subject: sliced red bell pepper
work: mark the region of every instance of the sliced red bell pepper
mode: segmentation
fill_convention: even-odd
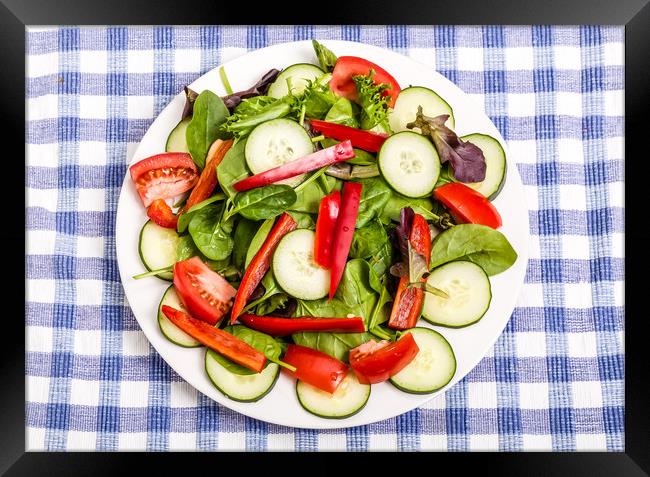
[[[422,289],[417,287],[409,286],[409,276],[401,277],[389,320],[388,326],[393,329],[403,330],[415,327],[420,315],[424,299],[424,293]],[[423,216],[419,214],[415,214],[413,219],[409,236],[409,241],[412,249],[417,253],[423,256],[424,262],[429,265],[431,249],[431,242],[429,226]],[[421,281],[426,281],[426,278],[422,278]]]
[[[247,301],[262,279],[270,267],[271,258],[281,238],[289,232],[296,229],[297,224],[290,215],[285,212],[279,218],[274,225],[262,246],[253,258],[245,272],[237,291],[231,311],[231,323],[234,323],[246,304]]]
[[[375,342],[372,346],[367,346],[370,342],[353,349],[349,353],[350,364],[361,384],[376,384],[387,380],[396,374],[409,364],[415,357],[419,351],[419,349],[411,333],[407,333],[398,340],[392,343],[386,343],[379,346]]]
[[[259,373],[263,370],[266,363],[266,356],[242,340],[224,331],[192,317],[190,315],[166,305],[162,305],[162,312],[171,322],[193,338],[209,348],[228,358],[238,364]]]
[[[212,193],[218,183],[216,168],[221,162],[233,143],[232,139],[225,140],[217,139],[211,146],[207,154],[204,168],[195,187],[192,190],[184,206],[178,215],[185,212],[198,203],[208,198]]]
[[[285,362],[295,367],[297,371],[293,372],[284,368],[285,371],[298,379],[329,393],[334,393],[349,371],[348,365],[324,353],[311,348],[293,344],[289,344],[286,352],[282,359]]]
[[[165,228],[176,229],[178,220],[178,217],[173,212],[168,204],[162,199],[155,199],[147,209],[147,216],[154,222],[160,226]]]
[[[495,229],[499,228],[502,224],[502,220],[500,214],[491,202],[479,192],[472,188],[462,183],[456,182],[450,182],[434,190],[433,194],[435,198],[448,208],[451,214],[458,223],[469,223],[485,225]]]
[[[355,228],[358,212],[362,190],[362,184],[355,182],[346,182],[343,187],[341,210],[338,217],[335,228],[332,250],[333,250],[330,269],[330,282],[329,301],[333,298],[343,274],[347,260],[351,243]]]
[[[233,184],[234,189],[240,192],[259,187],[265,186],[279,181],[306,173],[325,166],[350,159],[355,156],[351,142],[348,140],[310,154],[294,161],[288,162],[282,165],[239,181]]]
[[[325,136],[331,138],[341,141],[349,139],[353,146],[370,152],[378,152],[382,145],[389,136],[388,134],[362,130],[344,125],[318,120],[310,120],[311,128],[321,133]]]
[[[335,191],[321,198],[315,232],[314,257],[315,262],[323,267],[330,268],[334,231],[339,213],[341,200],[339,191]]]
[[[240,322],[251,328],[268,334],[272,336],[285,336],[304,331],[333,332],[345,333],[346,332],[365,332],[364,320],[360,317],[342,318],[308,317],[286,318],[267,316],[259,316],[251,314],[244,314],[239,317]]]

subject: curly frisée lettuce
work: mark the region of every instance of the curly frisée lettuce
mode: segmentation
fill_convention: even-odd
[[[386,90],[390,88],[388,84],[375,84],[372,78],[374,74],[373,69],[368,76],[359,75],[352,78],[356,86],[358,95],[357,103],[361,106],[360,119],[361,128],[368,130],[378,126],[385,130],[390,131],[388,116],[388,97],[381,94]]]

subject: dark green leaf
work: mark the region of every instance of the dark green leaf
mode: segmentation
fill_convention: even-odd
[[[234,201],[236,208],[234,210],[249,220],[263,220],[275,217],[285,211],[296,202],[297,197],[295,191],[290,186],[281,184],[274,184],[254,189],[239,193],[235,196]]]
[[[256,309],[256,314],[260,316],[266,315],[284,307],[287,303],[289,299],[288,295],[284,293],[276,293],[258,305]]]
[[[426,198],[409,198],[392,191],[391,195],[385,205],[380,215],[380,220],[384,223],[388,223],[391,221],[399,222],[400,218],[400,212],[402,208],[408,207],[412,208],[414,212],[424,215],[428,220],[427,212],[431,211],[434,206],[433,200]]]
[[[342,361],[347,362],[350,349],[354,348],[368,341],[374,337],[369,332],[359,333],[341,333],[309,332],[302,332],[291,335],[296,344],[309,347],[325,353]]]
[[[327,113],[324,119],[326,121],[349,126],[355,128],[359,128],[359,124],[356,118],[356,114],[359,109],[357,105],[345,98],[339,98]]]
[[[235,229],[234,238],[234,246],[232,255],[233,265],[239,269],[243,269],[245,264],[246,255],[250,244],[253,238],[255,233],[259,227],[260,223],[243,218],[239,220]]]
[[[208,258],[212,260],[222,260],[228,258],[233,250],[234,242],[231,236],[233,225],[233,218],[222,223],[221,220],[224,208],[224,204],[212,204],[203,208],[196,212],[191,221],[188,228],[191,236],[198,249]]]
[[[356,228],[361,228],[374,218],[379,216],[392,195],[392,191],[386,182],[380,177],[375,178],[363,179],[359,181],[362,185],[362,192],[357,219],[356,224]]]
[[[321,68],[322,69],[327,72],[332,71],[337,60],[337,56],[326,47],[314,39],[312,39],[312,44],[314,49]]]
[[[272,337],[263,333],[253,330],[241,325],[229,325],[223,330],[242,340],[265,355],[269,361],[277,361],[282,351],[281,345]],[[249,375],[256,374],[254,371],[233,362],[227,358],[217,353],[213,352],[213,357],[223,366],[229,371],[235,374],[242,375]]]
[[[291,206],[290,210],[300,212],[304,212],[314,214],[318,213],[318,211],[321,199],[326,195],[326,191],[324,191],[318,181],[314,181],[309,184],[298,192],[296,202]],[[334,185],[337,179],[325,176],[329,184]]]
[[[221,99],[215,94],[207,89],[199,94],[194,103],[192,119],[188,125],[186,131],[186,139],[188,148],[193,160],[201,170],[205,164],[205,158],[210,147],[215,140],[220,138],[224,139],[229,136],[219,129],[229,116],[228,110]]]
[[[357,229],[354,234],[352,240],[349,253],[350,257],[355,258],[366,258],[371,257],[378,253],[379,251],[389,239],[387,234],[384,228],[378,220],[372,220],[362,227]]]
[[[298,229],[314,229],[316,224],[315,220],[313,216],[307,213],[294,211],[288,211],[288,214],[296,221]]]
[[[517,253],[502,233],[489,227],[476,224],[460,224],[452,227],[439,234],[435,239],[432,245],[430,267],[432,269],[450,261],[459,260],[467,260],[479,265],[489,275],[495,275],[509,268],[517,260]]]
[[[194,205],[190,209],[183,213],[178,217],[177,228],[177,233],[183,233],[187,228],[193,216],[197,211],[210,204],[225,199],[225,195],[221,193],[218,193]]]
[[[246,165],[245,154],[245,148],[246,140],[236,143],[228,150],[220,164],[217,167],[217,172],[218,182],[223,191],[231,198],[235,196],[236,192],[232,185],[237,182],[251,175]]]

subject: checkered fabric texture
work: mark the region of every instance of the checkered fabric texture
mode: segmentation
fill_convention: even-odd
[[[208,27],[73,27],[26,29],[27,97],[26,418],[27,450],[447,450],[451,451],[482,450],[624,451],[623,256],[624,27],[380,26],[212,26]],[[524,183],[530,223],[530,260],[518,304],[506,328],[488,355],[457,385],[424,406],[396,418],[361,427],[323,431],[287,428],[247,418],[203,396],[181,379],[149,345],[125,299],[117,267],[114,235],[117,203],[128,160],[155,117],[184,86],[225,61],[267,45],[312,38],[353,40],[391,49],[430,66],[464,90],[496,125],[510,147],[509,166],[517,167]]]

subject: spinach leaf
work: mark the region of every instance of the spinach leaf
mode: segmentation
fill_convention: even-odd
[[[392,195],[392,191],[382,177],[363,179],[359,181],[362,185],[362,191],[357,219],[356,224],[356,228],[361,228],[374,218],[380,215],[384,207]]]
[[[208,258],[214,260],[222,260],[228,258],[232,253],[234,242],[231,236],[233,225],[233,218],[222,222],[225,205],[221,204],[211,204],[199,210],[192,218],[188,226],[189,232],[197,248]]]
[[[318,213],[320,202],[320,200],[327,194],[322,188],[318,181],[313,181],[297,193],[297,200],[289,209],[293,211],[310,213],[314,214]],[[336,178],[326,177],[327,182],[333,188],[336,181]]]
[[[211,269],[223,275],[232,274],[230,270],[230,259],[228,258],[221,260],[210,260],[201,253],[195,245],[191,236],[189,235],[181,236],[176,249],[177,257],[177,261],[181,261],[186,260],[197,255]]]
[[[207,153],[213,142],[217,139],[225,139],[229,136],[223,132],[220,127],[226,120],[229,116],[229,112],[221,99],[215,94],[207,89],[199,94],[194,103],[192,119],[188,125],[186,131],[186,142],[192,158],[201,170],[204,166]]]
[[[247,251],[257,229],[259,224],[256,222],[243,218],[238,221],[234,234],[234,246],[232,256],[233,265],[240,270],[244,268]]]
[[[232,213],[237,213],[250,220],[260,220],[269,219],[278,216],[296,202],[297,197],[295,191],[290,186],[282,184],[273,184],[267,186],[253,189],[237,194],[234,199],[235,207]]]
[[[197,211],[210,204],[225,199],[225,194],[218,193],[194,205],[190,209],[183,213],[178,217],[177,228],[177,233],[183,233],[187,228],[193,216]]]
[[[287,303],[289,299],[288,295],[284,293],[276,293],[258,305],[256,311],[256,315],[263,316],[268,314],[278,309],[284,308]]]
[[[385,286],[382,286],[380,293],[379,298],[370,318],[368,325],[368,331],[382,339],[392,339],[394,332],[379,326],[383,323],[387,322],[390,317],[391,308],[386,306],[389,303],[393,301],[393,299]]]
[[[228,150],[221,162],[217,167],[217,172],[218,182],[223,191],[227,194],[228,197],[232,198],[237,194],[232,185],[236,182],[249,176],[250,174],[245,161],[245,148],[246,140],[236,143]]]
[[[449,162],[441,165],[440,173],[437,181],[434,187],[434,189],[451,182],[455,181],[453,177],[453,172],[450,167]]]
[[[373,256],[365,258],[368,263],[377,276],[383,276],[390,268],[393,262],[393,256],[394,250],[390,240],[387,240]]]
[[[288,214],[296,221],[298,229],[315,229],[316,222],[313,217],[313,216],[307,213],[294,211],[288,211]]]
[[[343,333],[311,332],[302,332],[291,335],[296,344],[316,349],[344,362],[348,362],[348,355],[350,350],[368,341],[374,337],[369,332],[357,333]]]
[[[333,105],[324,118],[325,121],[346,125],[355,128],[359,128],[359,124],[356,118],[356,114],[358,111],[358,106],[347,99],[340,97]]]
[[[246,255],[245,268],[247,268],[255,255],[263,245],[274,224],[275,219],[268,219],[263,222],[253,237],[248,248]]]
[[[353,236],[349,253],[350,257],[355,258],[366,258],[374,256],[383,246],[389,239],[387,234],[384,228],[378,220],[372,220],[362,227],[356,230]]]
[[[248,303],[244,309],[246,311],[252,310],[259,305],[262,304],[277,294],[283,293],[281,289],[275,280],[271,269],[264,276],[261,281],[261,285],[263,286],[265,291],[262,296]]]
[[[312,44],[316,54],[317,58],[322,69],[327,72],[332,71],[337,60],[337,56],[326,47],[314,39],[312,39]]]
[[[278,361],[282,351],[281,345],[272,337],[263,333],[253,330],[241,325],[229,325],[223,330],[242,340],[257,350],[263,353],[267,358],[268,362]],[[256,373],[249,369],[236,363],[221,355],[212,351],[212,357],[229,371],[235,374],[242,375],[251,375]]]
[[[456,260],[467,260],[479,265],[489,275],[495,275],[509,268],[517,260],[517,254],[505,236],[500,232],[489,227],[476,224],[458,224],[439,234],[432,243],[430,270],[445,263]]]
[[[379,217],[382,223],[388,224],[391,221],[399,222],[400,218],[400,212],[402,208],[408,207],[412,208],[414,212],[421,214],[428,218],[427,212],[431,211],[433,209],[434,205],[433,201],[427,198],[409,198],[401,195],[393,191],[385,205]]]

